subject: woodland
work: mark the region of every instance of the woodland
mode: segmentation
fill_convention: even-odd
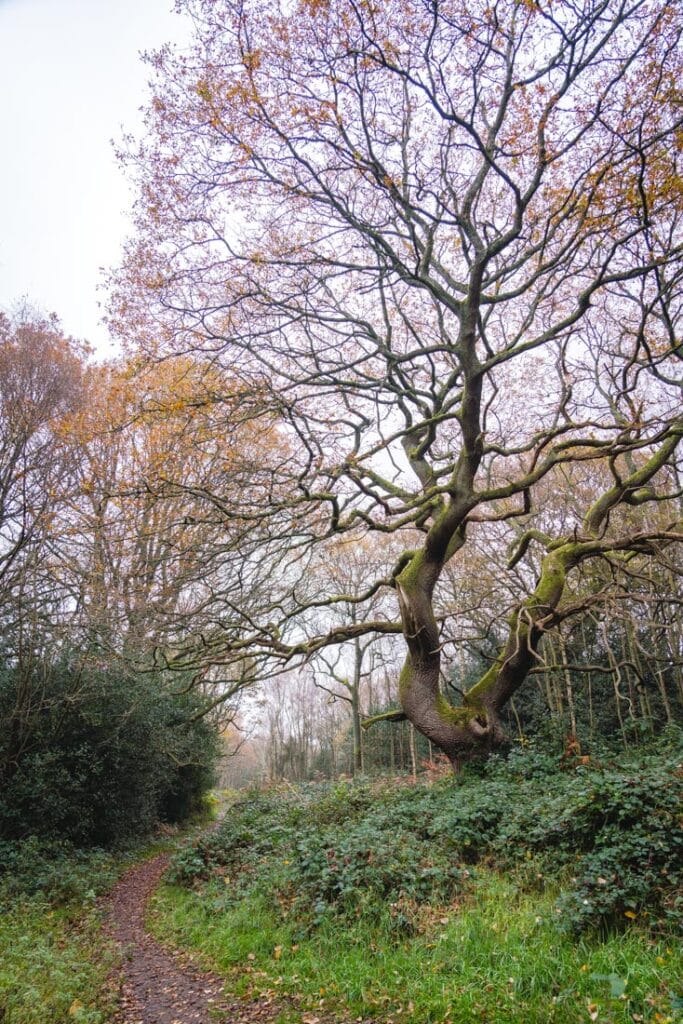
[[[223,794],[222,825],[180,847],[154,905],[151,926],[162,941],[193,949],[231,980],[233,995],[270,1007],[269,1021],[514,1021],[676,1021],[683,1004],[671,938],[680,923],[683,538],[681,9],[658,0],[338,0],[178,0],[193,40],[146,56],[151,77],[142,138],[124,137],[117,155],[135,191],[134,229],[108,281],[108,325],[121,355],[102,363],[56,319],[25,304],[0,319],[0,886],[8,949],[20,934],[73,953],[69,941],[44,935],[46,908],[87,947],[80,987],[17,997],[16,980],[29,961],[0,970],[0,1019],[12,1024],[71,1019],[97,1024],[107,1019],[95,897],[113,883],[123,849],[142,849],[158,823],[186,830],[217,783]],[[385,968],[366,978],[360,950],[380,948]],[[461,948],[473,974],[450,975]],[[436,988],[423,988],[430,955]]]

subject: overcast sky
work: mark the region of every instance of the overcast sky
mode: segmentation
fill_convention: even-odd
[[[137,130],[140,124],[139,108],[145,100],[148,73],[138,54],[184,35],[184,21],[172,12],[172,0],[0,0],[0,309],[6,311],[24,297],[61,318],[66,332],[94,343],[103,357],[112,351],[105,328],[100,323],[100,267],[116,263],[128,226],[126,212],[133,197],[115,161],[111,140],[120,139],[124,130]]]

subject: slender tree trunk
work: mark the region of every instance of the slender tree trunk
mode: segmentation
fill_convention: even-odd
[[[363,652],[361,648],[360,641],[356,639],[354,645],[354,672],[351,689],[351,705],[353,740],[353,775],[363,772],[363,754],[361,720],[360,696]]]
[[[559,642],[565,686],[565,692],[570,721],[570,730],[573,737],[578,741],[577,724],[571,675],[568,665],[566,650],[566,642],[564,637],[560,631],[559,638]]]
[[[417,779],[417,756],[416,749],[415,728],[411,723],[409,726],[409,747],[411,766],[411,771],[413,779]]]
[[[595,730],[593,703],[592,684],[592,673],[588,670],[587,677],[587,691],[588,705],[589,727],[589,731],[591,738],[594,734]],[[581,634],[584,657],[587,657],[588,651],[588,647],[584,621],[581,624]]]
[[[673,716],[665,681],[664,672],[659,667],[656,672],[656,677],[659,691],[666,718],[667,725],[673,724]]]

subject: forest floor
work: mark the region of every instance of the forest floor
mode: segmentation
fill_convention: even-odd
[[[680,878],[680,754],[669,752],[575,771],[559,770],[539,754],[488,766],[484,774],[407,787],[390,780],[310,786],[244,794],[213,825],[160,833],[154,842],[123,857],[74,851],[52,857],[27,842],[0,892],[0,1019],[6,1024],[179,1024],[563,1024],[683,1024],[683,958],[674,937],[683,907],[675,894]]]
[[[145,922],[147,906],[161,880],[169,860],[168,854],[161,854],[129,868],[109,894],[105,931],[119,946],[124,956],[118,979],[119,1008],[111,1024],[270,1024],[282,1016],[283,1007],[269,998],[236,1002],[222,996],[223,981],[214,974],[200,970],[189,958],[187,954],[163,945],[148,932]],[[327,1019],[316,1015],[315,1024],[326,1024]],[[302,1021],[312,1021],[311,1015],[304,1014]]]
[[[370,1023],[401,1024],[683,1024],[683,962],[674,935],[681,908],[675,901],[681,849],[673,821],[680,809],[679,752],[565,771],[548,756],[527,753],[487,767],[485,772],[410,787],[387,780],[327,784],[243,794],[216,828],[181,844],[148,904],[147,926],[164,946],[185,949],[203,968],[219,975],[240,1012],[216,1015],[216,1023],[267,1021],[276,1024]]]

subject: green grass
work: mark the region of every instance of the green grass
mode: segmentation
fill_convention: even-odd
[[[386,782],[302,787],[284,792],[247,794],[231,806],[220,828],[182,848],[174,859],[168,884],[158,892],[151,915],[153,929],[164,939],[191,950],[226,977],[229,990],[246,998],[265,998],[281,1008],[282,1023],[335,1018],[399,1024],[580,1024],[662,1024],[682,1019],[683,963],[672,936],[683,910],[677,891],[683,847],[676,825],[681,798],[680,759],[667,750],[569,773],[548,754],[532,752],[487,765],[484,771],[409,790]]]
[[[114,881],[127,861],[99,850],[81,851],[66,843],[30,838],[26,840],[0,843],[0,1021],[5,1024],[103,1024],[111,1018],[112,998],[108,977],[115,960],[113,950],[102,938],[100,927],[101,917],[96,900]]]
[[[111,976],[120,958],[112,943],[105,939],[101,931],[102,913],[96,901],[133,862],[173,848],[176,843],[168,840],[151,842],[117,855],[96,851],[87,852],[29,840],[5,848],[5,872],[0,878],[0,1023],[8,1024],[104,1024],[111,1019],[115,1002]],[[8,871],[8,850],[14,861]]]
[[[103,947],[97,914],[92,907],[55,908],[41,895],[24,895],[4,904],[0,918],[0,1019],[3,1024],[67,1024],[104,1024],[111,1016],[111,995],[107,983],[107,974],[113,963],[113,955]]]
[[[160,937],[189,948],[228,978],[228,985],[238,996],[278,998],[285,1008],[281,1020],[299,1021],[303,1011],[413,1024],[488,1022],[497,1024],[573,1024],[595,1020],[605,1024],[632,1024],[641,1021],[663,1024],[681,1019],[678,1007],[683,978],[683,962],[671,939],[656,939],[636,928],[601,939],[574,939],[560,928],[555,907],[557,892],[530,893],[490,868],[480,868],[471,893],[459,904],[439,908],[387,907],[380,919],[346,922],[330,919],[309,935],[299,935],[297,922],[283,919],[266,893],[247,895],[238,905],[225,907],[215,881],[197,892],[169,885],[159,890],[152,907],[152,926]],[[398,915],[413,915],[411,937],[401,936],[395,928]]]

